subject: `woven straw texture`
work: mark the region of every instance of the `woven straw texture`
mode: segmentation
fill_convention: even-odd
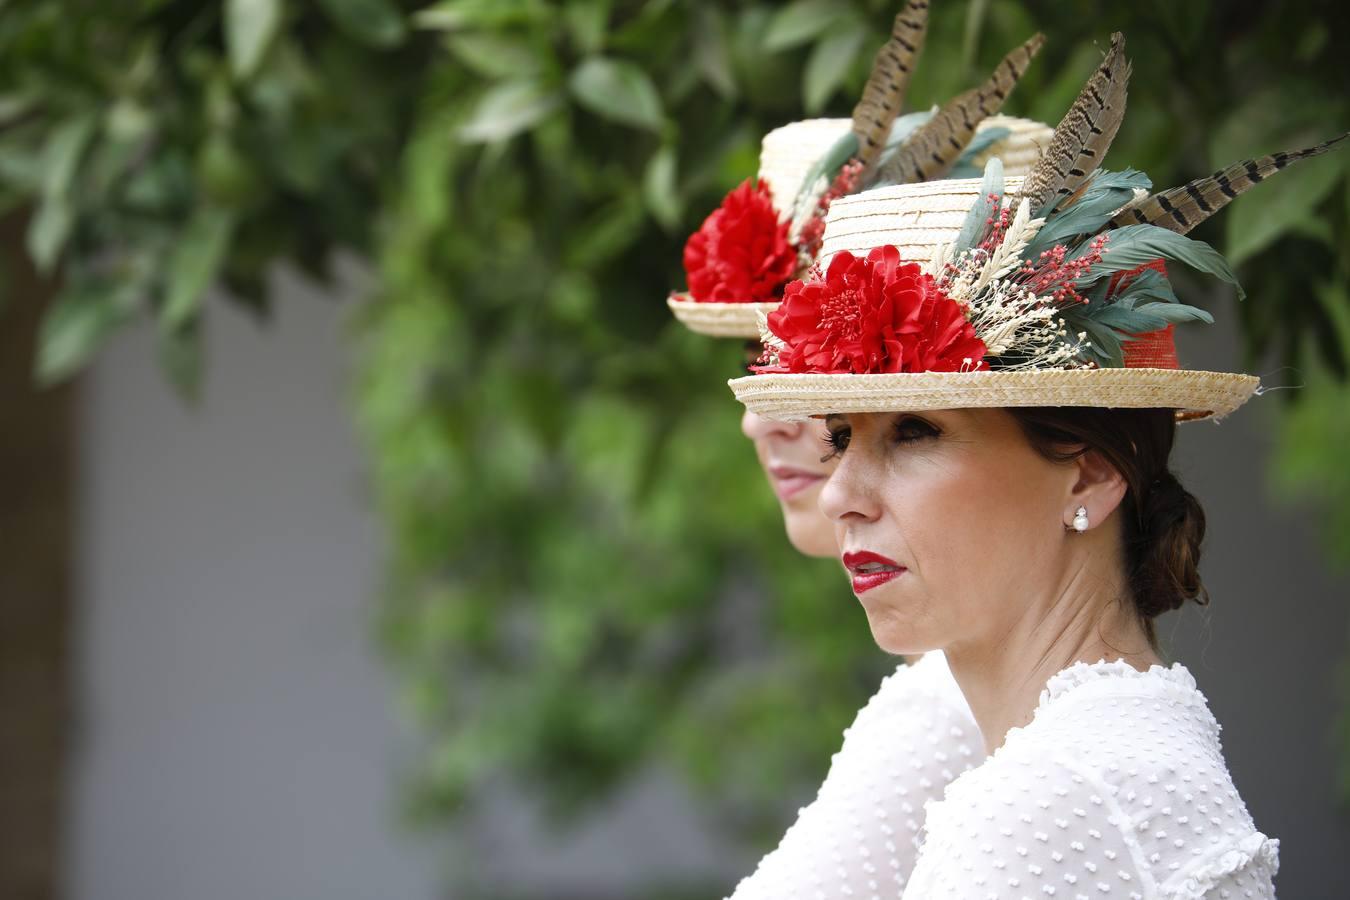
[[[856,256],[864,256],[874,247],[892,244],[898,247],[903,259],[924,263],[929,261],[937,247],[950,243],[958,236],[968,212],[980,197],[981,179],[954,179],[916,184],[876,188],[835,200],[828,211],[820,258],[821,268],[827,269],[831,258],[840,251],[847,251]],[[1005,178],[1005,189],[1010,194],[1020,188],[1023,178],[1018,176]]]
[[[1150,408],[1174,408],[1180,421],[1225,417],[1239,407],[1255,392],[1260,380],[1252,375],[1189,370],[1107,368],[1091,370],[1057,370],[1034,372],[905,373],[852,375],[806,374],[774,374],[746,376],[728,382],[734,393],[750,412],[772,419],[795,421],[829,413],[889,412],[984,407],[1071,406]]]
[[[668,305],[678,320],[694,332],[713,337],[730,337],[756,339],[760,337],[758,314],[761,310],[766,314],[778,306],[778,302],[756,303],[709,303],[689,300],[687,294],[673,294],[668,299]]]
[[[768,183],[779,213],[786,215],[807,174],[817,162],[851,127],[851,119],[813,119],[794,122],[771,131],[762,140],[759,177]],[[1011,133],[973,158],[981,168],[988,159],[997,156],[1003,161],[1005,175],[1023,175],[1030,171],[1053,133],[1053,128],[1031,120],[999,115],[987,118],[977,126],[977,133],[992,128],[1007,128]]]

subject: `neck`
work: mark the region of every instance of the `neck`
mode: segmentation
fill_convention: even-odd
[[[991,753],[1003,744],[1009,729],[1029,724],[1038,704],[1041,691],[1052,676],[1078,661],[1123,660],[1141,670],[1161,661],[1151,647],[1123,582],[1101,579],[1081,563],[1068,573],[1062,584],[1039,600],[1027,605],[1015,620],[1003,624],[997,633],[947,647],[947,661],[983,734],[986,751]]]

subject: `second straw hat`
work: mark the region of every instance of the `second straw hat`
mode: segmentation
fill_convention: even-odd
[[[998,157],[1012,174],[1031,170],[1053,132],[1043,123],[995,115],[1042,44],[1039,33],[1009,53],[986,82],[946,103],[941,109],[899,116],[910,71],[923,44],[927,21],[927,2],[911,0],[896,17],[891,39],[877,55],[869,81],[851,119],[814,119],[791,123],[767,134],[763,141],[758,178],[735,188],[685,245],[684,259],[689,289],[669,295],[668,305],[681,323],[702,334],[756,339],[762,315],[776,306],[787,283],[806,273],[819,252],[825,214],[833,200],[875,184],[923,181],[978,171],[988,159]]]

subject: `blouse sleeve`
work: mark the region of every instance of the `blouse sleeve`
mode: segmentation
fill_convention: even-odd
[[[903,666],[887,679],[844,734],[844,740],[814,801],[802,810],[781,841],[737,887],[731,900],[813,900],[827,897],[898,898],[912,871],[925,802],[942,794],[947,784],[981,758],[979,735],[959,693],[941,683],[946,663],[921,661],[910,668]]]
[[[929,805],[925,838],[905,900],[1043,900],[1047,897],[1100,900],[1219,900],[1223,898],[1274,900],[1273,877],[1278,867],[1278,842],[1250,828],[1243,830],[1240,814],[1230,816],[1232,828],[1220,830],[1225,812],[1217,789],[1206,797],[1188,796],[1141,770],[1139,783],[1109,784],[1075,758],[1036,748],[1014,754],[1003,754],[954,784],[945,801]],[[1133,816],[1120,805],[1120,801],[1133,801],[1138,808]],[[1157,801],[1141,793],[1150,786],[1159,789]]]
[[[1158,896],[1136,842],[1130,839],[1121,814],[1104,787],[1066,760],[1003,755],[955,784],[944,802],[930,805],[925,837],[906,900],[1043,900],[1048,897],[1136,900]]]

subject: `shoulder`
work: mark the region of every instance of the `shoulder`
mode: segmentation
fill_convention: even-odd
[[[892,759],[912,767],[935,765],[945,784],[984,758],[982,737],[966,702],[940,653],[929,653],[917,662],[901,665],[887,677],[844,734],[846,748],[852,743],[876,744]]]
[[[934,854],[960,860],[958,866],[987,865],[1000,872],[1021,864],[1020,881],[1059,873],[1062,884],[1087,875],[1127,896],[1200,897],[1210,886],[1267,886],[1277,866],[1277,843],[1257,831],[1227,772],[1219,742],[1219,728],[1189,673],[1179,666],[1141,672],[1101,664],[1071,668],[1050,680],[1031,725],[1010,732],[1005,744],[986,764],[960,778],[928,818]],[[1058,886],[1046,880],[1037,889]],[[1251,896],[1270,896],[1257,889]]]
[[[1111,896],[1151,895],[1152,886],[1127,822],[1105,786],[1074,758],[1039,740],[1020,740],[1006,744],[979,768],[969,771],[950,786],[943,800],[929,805],[915,884],[923,883],[922,896],[936,898],[973,897],[1005,898],[1042,897],[1062,890],[1068,897],[1090,889],[1094,895],[1109,890]],[[964,889],[970,884],[979,890],[973,894]]]

